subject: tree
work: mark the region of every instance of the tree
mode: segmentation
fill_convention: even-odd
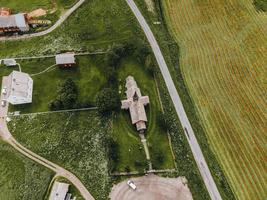
[[[109,114],[114,111],[118,111],[120,108],[120,101],[118,91],[111,88],[105,88],[98,92],[98,93],[96,97],[96,104],[100,113],[104,115]]]
[[[51,110],[70,109],[74,108],[77,104],[78,94],[78,90],[76,85],[73,80],[69,78],[64,82],[59,84],[57,91],[57,95],[56,99],[49,103],[49,107]]]
[[[126,50],[125,45],[121,44],[117,44],[115,45],[110,49],[106,55],[106,58],[105,59],[107,63],[107,65],[115,67],[119,67],[118,66],[120,63],[121,59],[127,55],[127,48]]]

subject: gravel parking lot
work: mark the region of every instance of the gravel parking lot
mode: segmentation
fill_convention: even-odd
[[[145,176],[131,179],[137,187],[135,191],[130,188],[127,184],[127,180],[120,183],[114,186],[113,187],[110,196],[111,200],[193,200],[192,196],[188,187],[186,183],[186,179],[181,177],[177,178],[164,178],[154,175]]]

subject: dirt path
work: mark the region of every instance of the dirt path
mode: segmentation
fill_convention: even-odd
[[[113,187],[110,196],[111,200],[168,200],[193,200],[192,195],[186,183],[186,179],[181,177],[177,178],[164,178],[154,175],[148,175],[150,176],[145,176],[137,178],[132,179],[137,187],[136,191],[130,189],[128,185],[126,184],[127,180],[120,183],[114,186]]]
[[[73,174],[69,171],[65,169],[54,163],[53,163],[29,150],[16,141],[8,129],[6,122],[6,118],[8,110],[8,104],[7,102],[5,107],[1,106],[0,109],[0,138],[9,144],[15,149],[25,156],[38,163],[48,168],[56,173],[56,176],[61,176],[67,179],[78,189],[85,200],[94,200],[93,196],[92,196],[80,180]],[[4,76],[2,83],[2,87],[4,86],[8,86],[8,83],[6,78]],[[6,98],[1,92],[1,101]]]
[[[142,143],[144,148],[146,157],[149,167],[149,171],[153,170],[152,165],[151,159],[148,146],[147,143],[147,141],[144,134],[142,133],[139,134],[139,135],[141,139],[141,143]]]

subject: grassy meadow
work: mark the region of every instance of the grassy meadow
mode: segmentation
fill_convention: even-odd
[[[264,97],[264,82],[266,71],[267,59],[266,55],[267,43],[266,29],[267,15],[262,12],[257,12],[251,1],[236,1],[227,2],[219,0],[213,1],[180,1],[169,0],[162,2],[167,23],[176,41],[180,47],[179,59],[183,76],[195,105],[199,117],[208,137],[208,142],[220,163],[233,191],[237,199],[264,199],[267,195],[265,158],[266,152],[264,145],[266,139],[266,116],[264,112],[266,108]]]
[[[84,184],[96,199],[106,199],[109,193],[111,186],[111,181],[108,172],[108,166],[106,148],[106,137],[110,124],[109,119],[101,119],[94,111],[88,112],[62,113],[39,115],[23,116],[15,118],[8,124],[10,130],[18,141],[23,145],[39,155],[65,168],[75,174]]]
[[[53,172],[34,162],[18,153],[11,147],[7,144],[1,141],[0,142],[0,199],[7,200],[22,199],[20,200],[39,199],[43,199],[47,192],[48,186],[54,175]]]
[[[72,5],[77,1],[75,0],[57,0],[53,1],[49,0],[25,0],[22,2],[18,0],[0,0],[0,7],[7,7],[11,9],[13,13],[25,12],[29,12],[40,8],[47,10],[49,10],[55,8],[57,9],[66,8]]]
[[[157,116],[161,109],[159,99],[155,82],[154,77],[145,70],[144,67],[137,62],[132,57],[128,60],[123,61],[120,67],[119,72],[121,99],[126,99],[125,91],[126,91],[125,85],[127,76],[132,75],[135,79],[138,85],[141,90],[142,95],[148,95],[150,99],[150,104],[146,107],[146,111],[148,120],[146,135],[151,156],[152,164],[155,169],[170,169],[174,168],[173,161],[167,136],[166,130],[164,130],[158,125],[157,120]],[[118,163],[117,170],[120,171],[125,171],[125,166],[130,166],[130,169],[133,170],[142,171],[148,167],[145,157],[143,146],[141,142],[135,127],[131,122],[131,121],[128,109],[127,111],[122,111],[116,115],[113,122],[114,130],[113,136],[114,140],[118,141],[121,145],[120,152],[120,156],[124,159],[119,159],[127,161]],[[129,148],[130,146],[128,143],[131,141],[136,143],[134,147]],[[156,158],[159,154],[163,156],[159,159]]]
[[[52,68],[46,72],[38,75],[32,76],[34,82],[33,97],[33,102],[30,104],[19,105],[10,107],[10,111],[19,110],[23,113],[49,111],[49,102],[56,98],[57,92],[57,88],[59,84],[70,78],[75,82],[78,88],[79,92],[79,97],[78,101],[82,103],[82,104],[93,105],[96,93],[107,83],[100,69],[104,64],[96,61],[90,56],[76,56],[77,65],[70,69],[63,69],[56,66]],[[47,58],[43,59],[37,59],[17,61],[21,64],[22,71],[29,74],[36,74],[43,71],[49,67],[55,64],[55,58]],[[2,75],[7,75],[11,72],[13,68],[8,68],[3,66],[2,69],[3,69],[0,73]],[[14,70],[18,70],[15,67]]]

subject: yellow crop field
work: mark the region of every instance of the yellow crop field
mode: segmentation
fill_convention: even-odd
[[[221,165],[237,199],[246,200],[262,200],[267,199],[267,69],[267,14],[263,12],[257,12],[253,5],[252,0],[162,0],[164,13],[169,29],[180,47],[180,63],[182,72],[191,97],[197,109],[197,114],[206,132],[210,145]]]

